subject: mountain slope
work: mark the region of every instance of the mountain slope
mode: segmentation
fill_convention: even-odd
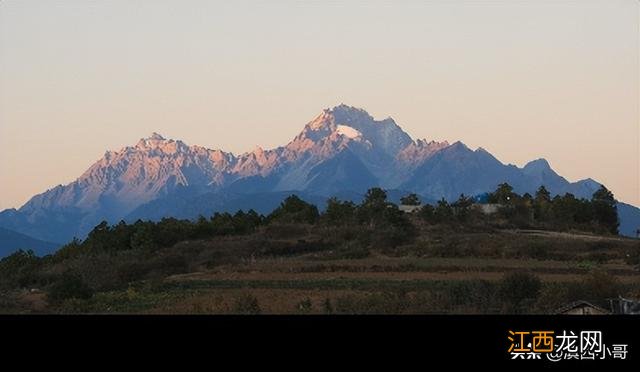
[[[402,189],[411,190],[435,199],[444,198],[448,200],[454,200],[462,194],[469,195],[475,195],[494,190],[499,183],[508,182],[517,189],[522,187],[524,183],[520,180],[521,173],[515,166],[505,166],[487,152],[481,149],[473,151],[459,141],[439,151],[414,170],[412,177],[399,187]]]
[[[461,194],[478,195],[494,190],[499,183],[507,182],[513,186],[516,192],[533,194],[540,185],[545,185],[552,194],[571,193],[578,197],[590,198],[600,184],[591,178],[571,183],[556,173],[545,159],[536,159],[522,168],[501,162],[484,149],[471,150],[461,142],[452,143],[412,139],[393,119],[376,120],[364,110],[343,104],[323,111],[303,127],[302,131],[286,145],[272,149],[257,148],[239,155],[188,144],[178,140],[167,139],[156,133],[118,151],[109,151],[76,180],[67,185],[60,185],[35,196],[20,208],[0,211],[0,226],[45,241],[66,242],[75,236],[82,238],[103,219],[113,224],[123,218],[177,216],[193,216],[197,213],[224,210],[239,204],[238,200],[252,200],[255,205],[262,203],[258,195],[269,196],[295,191],[323,200],[332,195],[349,195],[356,198],[372,186],[418,193],[426,200],[455,199]],[[623,208],[622,220],[634,218],[636,211]]]
[[[5,257],[20,249],[27,251],[28,250],[33,250],[36,255],[43,256],[53,252],[61,245],[36,239],[35,239],[26,235],[7,229],[0,227],[0,258]]]
[[[190,197],[188,194],[173,195],[155,200],[141,206],[125,217],[125,221],[134,222],[139,219],[157,221],[167,216],[183,219],[194,219],[200,216],[211,216],[217,212],[225,212],[234,213],[240,210],[248,211],[252,209],[259,213],[268,214],[280,205],[283,200],[291,194],[295,194],[305,201],[315,204],[321,209],[326,204],[326,197],[319,196],[297,191],[262,192],[247,194],[241,194],[218,191]]]
[[[40,239],[65,242],[75,236],[83,237],[100,221],[116,222],[140,205],[175,192],[187,186],[193,194],[207,192],[220,186],[226,181],[225,175],[237,164],[237,160],[232,154],[217,150],[211,150],[196,146],[188,146],[181,141],[168,140],[155,133],[148,138],[140,139],[135,146],[129,146],[117,151],[109,151],[74,182],[64,186],[60,185],[32,198],[19,210],[0,213],[0,225]]]
[[[624,203],[618,203],[617,206],[618,214],[620,222],[619,231],[620,235],[632,237],[638,237],[637,232],[640,228],[640,208]]]
[[[503,164],[484,149],[471,150],[459,141],[449,146],[437,151],[411,172],[411,177],[398,187],[420,193],[434,199],[444,198],[450,201],[458,198],[460,194],[471,195],[476,195],[495,190],[499,184],[505,182],[510,184],[520,194],[529,193],[533,195],[542,184],[554,195],[558,194],[571,193],[580,198],[591,198],[592,194],[601,186],[598,182],[589,179],[571,183],[553,171],[546,160],[540,159],[531,162],[522,168]]]

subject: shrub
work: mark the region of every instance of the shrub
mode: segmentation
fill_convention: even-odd
[[[307,234],[307,225],[294,224],[286,223],[271,223],[266,227],[264,231],[265,237],[272,239],[288,239],[303,236]]]
[[[26,286],[37,281],[37,270],[41,261],[31,250],[27,251],[19,250],[1,260],[0,261],[0,285],[5,287]]]
[[[304,201],[295,195],[291,195],[284,200],[267,218],[267,222],[277,221],[285,223],[307,223],[312,224],[316,222],[319,217],[319,213],[317,207]]]
[[[328,298],[326,298],[323,304],[323,308],[325,313],[327,314],[331,314],[335,311],[334,310],[331,300]]]
[[[65,273],[51,287],[48,294],[48,298],[52,303],[61,302],[72,298],[81,299],[87,299],[93,296],[93,290],[78,276],[65,271]]]
[[[621,291],[620,285],[616,277],[613,276],[602,270],[594,270],[582,281],[583,298],[601,306],[607,306],[608,300],[609,299],[617,298]]]
[[[72,241],[63,246],[59,249],[53,254],[53,260],[56,262],[60,262],[64,260],[79,256],[88,252],[88,246],[82,244],[82,243],[79,239],[74,237]]]
[[[255,296],[248,294],[237,298],[234,303],[232,312],[240,314],[261,314],[261,309]]]
[[[539,294],[539,296],[535,306],[536,312],[549,313],[558,309],[562,306],[570,302],[569,291],[565,285],[558,283],[544,285]]]
[[[301,313],[309,313],[312,309],[312,303],[310,299],[309,298],[305,298],[305,299],[299,302],[296,306],[296,310]]]
[[[329,225],[338,226],[350,224],[354,222],[355,218],[356,207],[354,203],[349,201],[340,202],[337,198],[333,197],[328,200],[326,209],[321,218]]]
[[[186,258],[180,254],[175,253],[173,254],[167,255],[159,258],[156,262],[157,266],[157,271],[162,274],[166,276],[184,273],[188,271],[188,263]]]
[[[357,314],[401,314],[406,312],[410,307],[410,300],[404,293],[388,292],[383,292],[379,293],[368,293],[363,296],[357,297],[353,295],[349,295],[341,296],[336,299],[336,305],[335,309],[336,313]]]
[[[507,311],[519,313],[523,310],[522,306],[525,300],[533,300],[537,299],[539,293],[542,285],[540,279],[536,276],[532,274],[524,272],[512,272],[514,273],[505,274],[499,284],[499,295],[508,306]]]
[[[625,255],[625,262],[630,265],[638,266],[640,269],[640,249],[636,248],[637,249],[629,250]]]
[[[148,272],[148,268],[141,263],[137,262],[132,262],[130,263],[126,263],[122,265],[117,268],[117,278],[119,282],[124,284],[136,281],[143,279]]]

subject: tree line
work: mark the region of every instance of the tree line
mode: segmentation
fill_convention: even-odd
[[[494,213],[481,211],[473,198],[462,195],[452,204],[443,199],[435,205],[425,205],[419,211],[419,215],[426,221],[433,224],[450,223],[466,224],[481,221],[485,223],[502,220],[507,226],[522,228],[535,228],[553,230],[577,230],[605,234],[618,234],[619,220],[616,206],[617,202],[612,192],[602,185],[594,194],[591,199],[577,198],[571,193],[551,197],[551,193],[544,186],[540,186],[533,197],[528,193],[520,195],[513,191],[513,187],[506,183],[501,183],[494,192],[487,194],[485,200],[495,208]],[[409,202],[413,205],[420,202],[415,194],[404,197],[402,202]]]
[[[543,185],[534,195],[515,193],[510,185],[504,183],[483,198],[484,206],[495,207],[494,212],[489,214],[482,210],[478,199],[463,195],[451,203],[443,199],[433,204],[422,204],[417,194],[409,194],[401,198],[401,205],[415,207],[413,213],[406,213],[397,205],[389,201],[386,192],[379,188],[368,189],[361,204],[330,197],[324,211],[294,195],[285,198],[276,209],[266,216],[252,210],[229,213],[216,213],[208,218],[202,216],[194,220],[166,218],[156,222],[139,220],[134,223],[121,222],[110,226],[105,220],[97,225],[84,240],[74,239],[52,255],[38,258],[32,251],[19,251],[0,260],[0,289],[32,286],[49,288],[52,301],[91,296],[91,289],[122,285],[149,276],[187,272],[188,260],[167,249],[180,242],[256,233],[251,244],[237,246],[227,251],[212,250],[212,262],[223,262],[237,257],[270,256],[276,257],[305,252],[324,252],[335,258],[364,258],[376,249],[385,254],[394,254],[411,245],[421,229],[426,234],[453,234],[464,229],[529,228],[590,231],[600,234],[617,234],[618,224],[616,201],[612,193],[603,186],[593,194],[592,199],[579,199],[570,194],[552,196]],[[93,259],[113,269],[104,277],[89,281],[93,287],[89,288],[85,282],[94,276]],[[66,267],[67,271],[58,272],[55,267]],[[637,255],[630,258],[637,264]]]
[[[407,216],[394,204],[388,201],[386,192],[379,188],[373,188],[367,192],[362,203],[358,204],[348,201],[341,201],[336,198],[329,199],[325,211],[321,214],[316,206],[305,201],[295,195],[291,195],[282,201],[276,209],[266,216],[259,214],[253,210],[246,212],[241,210],[233,214],[225,212],[215,214],[209,218],[201,216],[195,220],[181,220],[174,218],[164,218],[156,222],[139,220],[131,224],[121,221],[113,226],[103,221],[92,230],[84,241],[74,239],[55,253],[54,258],[61,260],[75,255],[93,251],[108,252],[127,250],[136,250],[153,251],[163,247],[168,247],[182,241],[253,233],[258,227],[285,224],[317,224],[346,227],[361,226],[366,230],[365,236],[386,235],[385,241],[393,245],[403,242],[409,236],[414,235],[414,227]]]
[[[533,196],[527,193],[519,196],[509,184],[503,183],[494,191],[486,195],[486,201],[496,206],[496,212],[492,214],[483,213],[475,199],[462,195],[455,201],[450,203],[443,199],[434,205],[426,204],[418,208],[414,214],[406,214],[395,204],[389,201],[386,192],[380,188],[370,188],[360,204],[335,198],[329,198],[325,209],[321,214],[316,206],[292,195],[283,200],[277,208],[266,216],[259,214],[253,210],[230,213],[216,213],[209,218],[201,216],[195,220],[181,220],[174,218],[164,218],[157,222],[140,220],[130,224],[121,221],[111,226],[104,220],[92,230],[84,241],[74,239],[55,253],[55,259],[63,259],[84,252],[96,251],[105,252],[127,250],[138,250],[153,251],[163,247],[168,247],[182,241],[252,233],[261,226],[284,224],[318,224],[331,227],[353,228],[360,239],[393,246],[406,242],[416,235],[415,217],[428,224],[468,225],[504,222],[508,227],[537,228],[556,230],[574,229],[599,233],[617,234],[619,225],[615,199],[612,193],[603,186],[593,194],[592,199],[579,199],[569,193],[554,196],[542,185]],[[401,198],[401,205],[421,206],[420,198],[415,194],[409,194]]]

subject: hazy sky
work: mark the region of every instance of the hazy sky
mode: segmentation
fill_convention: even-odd
[[[503,162],[519,165],[544,156],[558,173],[572,181],[590,177],[606,184],[620,200],[640,206],[640,61],[640,9],[638,0],[564,1],[362,1],[336,2],[250,1],[8,0],[0,2],[0,208],[19,207],[32,195],[74,180],[109,149],[117,150],[155,131],[186,142],[240,153],[259,145],[268,148],[285,144],[324,108],[343,103],[364,108],[377,118],[393,117],[412,137],[463,142],[473,148],[483,146]]]

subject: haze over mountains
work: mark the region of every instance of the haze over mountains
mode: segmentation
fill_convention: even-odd
[[[47,242],[32,238],[28,236],[0,227],[0,258],[8,255],[19,249],[27,250],[29,249],[33,250],[35,254],[41,256],[55,252],[59,245],[54,243]]]
[[[292,191],[322,207],[326,198],[335,195],[344,199],[358,200],[369,187],[378,186],[388,189],[393,200],[406,192],[415,192],[427,201],[456,199],[460,194],[477,195],[494,190],[499,183],[508,182],[519,193],[533,193],[543,183],[553,194],[571,193],[578,197],[590,198],[600,184],[591,178],[571,183],[556,173],[545,159],[534,160],[522,168],[503,164],[483,148],[473,150],[460,142],[452,143],[412,139],[393,119],[375,120],[364,110],[344,105],[325,110],[308,124],[285,146],[266,150],[259,147],[250,152],[238,155],[219,149],[210,149],[163,137],[156,133],[118,151],[108,151],[73,183],[60,185],[35,196],[19,209],[11,209],[0,212],[0,226],[40,240],[64,243],[76,236],[82,238],[103,219],[113,224],[119,220],[156,219],[164,217],[194,218],[201,214],[209,215],[216,211],[232,211],[251,208],[266,214]],[[640,209],[623,204],[629,227],[640,223]],[[624,221],[621,233],[631,234]]]

